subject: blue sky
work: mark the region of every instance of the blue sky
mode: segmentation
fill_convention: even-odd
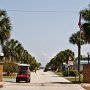
[[[90,4],[90,0],[1,0],[0,3],[0,9],[3,9],[7,11],[9,17],[10,17],[12,25],[12,32],[11,38],[13,38],[19,41],[28,52],[33,56],[35,56],[38,61],[42,63],[43,66],[48,62],[50,61],[50,58],[54,57],[57,53],[61,51],[66,49],[70,49],[75,52],[76,57],[77,55],[77,46],[69,43],[69,38],[71,35],[71,34],[76,32],[79,30],[78,23],[79,15],[79,11],[83,9],[88,7],[88,4]],[[90,51],[90,45],[85,45],[83,46],[82,47],[82,54],[88,55],[86,53]],[[15,10],[17,11],[14,11]]]

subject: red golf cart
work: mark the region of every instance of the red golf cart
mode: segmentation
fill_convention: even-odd
[[[19,64],[17,68],[17,69],[16,82],[24,81],[29,82],[30,82],[30,71],[29,66],[31,65],[25,64]]]

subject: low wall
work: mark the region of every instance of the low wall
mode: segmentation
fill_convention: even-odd
[[[83,67],[83,81],[87,83],[90,83],[90,64],[84,64]]]
[[[3,75],[3,65],[0,65],[0,83],[2,81]]]

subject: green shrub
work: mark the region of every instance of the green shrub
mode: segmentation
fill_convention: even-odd
[[[80,74],[83,74],[83,70],[82,71],[81,69]]]
[[[77,76],[78,74],[78,72],[74,70],[70,70],[69,72],[69,76]]]

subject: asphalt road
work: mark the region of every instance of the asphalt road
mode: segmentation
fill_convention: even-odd
[[[0,90],[86,90],[84,89],[79,85],[77,84],[73,84],[64,78],[62,77],[60,77],[51,72],[43,72],[43,70],[38,70],[40,71],[35,72],[37,73],[33,72],[31,74],[31,83],[27,83],[23,82],[17,83],[16,84],[15,79],[6,79],[2,80],[4,81],[4,87],[2,88],[0,88]]]

